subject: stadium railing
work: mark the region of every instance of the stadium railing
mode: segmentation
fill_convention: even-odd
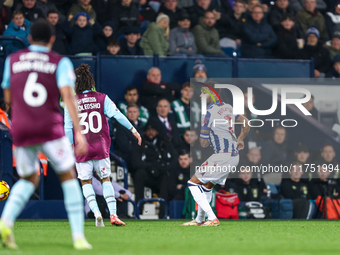
[[[168,204],[165,199],[161,198],[143,198],[145,199],[140,199],[137,204],[136,217],[138,219],[140,219],[140,212],[139,214],[140,206],[143,204],[147,202],[156,202],[163,203],[164,205],[164,209],[165,213],[163,219],[167,219],[168,217]]]

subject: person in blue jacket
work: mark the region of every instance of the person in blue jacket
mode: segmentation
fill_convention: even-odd
[[[25,46],[29,46],[28,37],[30,33],[30,27],[32,23],[26,19],[24,17],[23,13],[19,10],[13,12],[13,16],[12,20],[9,24],[3,35],[6,36],[16,36],[23,40],[25,45]],[[15,52],[23,48],[22,44],[17,41],[8,41],[4,40],[3,45],[7,54],[10,54]]]

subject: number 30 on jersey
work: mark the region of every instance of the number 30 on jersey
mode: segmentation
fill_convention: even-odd
[[[101,116],[99,112],[94,111],[89,114],[86,112],[78,114],[78,116],[80,119],[80,120],[79,124],[84,127],[81,132],[82,134],[86,134],[90,131],[93,133],[97,133],[101,131],[102,127],[102,120]],[[94,127],[93,118],[96,117],[98,125],[97,128]]]

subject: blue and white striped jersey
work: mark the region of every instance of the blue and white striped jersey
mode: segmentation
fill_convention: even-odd
[[[221,107],[219,100],[216,105],[212,103],[208,105],[206,115],[202,124],[202,130],[210,130],[209,136],[210,146],[213,147],[215,153],[232,153],[232,157],[238,155],[237,139],[234,130],[234,124],[239,115],[232,115],[233,109],[230,104],[223,103]],[[226,124],[225,120],[228,121]]]

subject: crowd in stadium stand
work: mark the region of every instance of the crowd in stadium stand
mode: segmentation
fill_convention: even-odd
[[[144,0],[66,0],[60,1],[38,0],[1,0],[0,34],[20,37],[27,46],[30,25],[38,18],[44,17],[56,28],[56,41],[52,49],[63,55],[128,55],[195,56],[200,59],[204,56],[227,57],[230,47],[241,57],[255,58],[306,59],[315,58],[315,77],[340,77],[340,0],[283,0],[269,1],[249,0],[247,4],[242,0],[163,0],[165,2]],[[180,85],[163,81],[161,71],[154,66],[149,71],[139,93],[135,86],[126,87],[125,100],[116,104],[143,137],[142,146],[138,146],[131,133],[115,122],[115,152],[127,162],[130,174],[134,181],[134,190],[137,201],[144,197],[144,187],[149,187],[161,197],[167,200],[184,200],[186,183],[190,176],[190,164],[199,165],[213,152],[199,147],[199,113],[194,109],[199,110],[198,102],[192,102],[192,95],[189,82]],[[236,174],[232,174],[225,186],[215,187],[232,193],[236,192],[242,201],[261,201],[271,196],[266,183],[281,185],[282,196],[293,200],[296,207],[309,199],[314,199],[324,192],[320,181],[330,178],[335,180],[330,188],[334,198],[339,198],[340,185],[337,175],[325,168],[324,171],[319,171],[313,176],[307,172],[291,171],[287,176],[267,174],[261,175],[243,170]],[[249,167],[263,164],[303,166],[307,163],[327,164],[337,167],[338,163],[333,146],[327,143],[319,152],[309,150],[307,146],[299,145],[294,152],[287,151],[286,130],[282,127],[276,127],[270,138],[253,128],[245,141],[245,150],[241,151],[240,165]],[[197,60],[193,70],[193,78],[208,78],[207,69],[201,61]],[[21,48],[20,44],[3,41],[3,45],[8,54]],[[304,106],[317,118],[313,97]],[[245,99],[245,116],[249,119],[255,118],[249,110]],[[297,218],[303,216],[300,212],[294,212]]]
[[[152,55],[157,54],[161,56],[201,56],[227,57],[234,54],[247,58],[315,59],[315,77],[340,77],[340,56],[336,57],[340,52],[340,2],[336,0],[284,0],[268,1],[250,0],[246,3],[242,0],[163,0],[65,0],[61,1],[45,0],[2,0],[1,5],[0,34],[20,37],[26,45],[30,44],[27,39],[31,23],[38,18],[45,17],[55,26],[57,39],[53,49],[61,54],[84,55],[102,54],[109,55]],[[17,50],[22,46],[16,43],[4,42],[5,49],[8,54]]]

